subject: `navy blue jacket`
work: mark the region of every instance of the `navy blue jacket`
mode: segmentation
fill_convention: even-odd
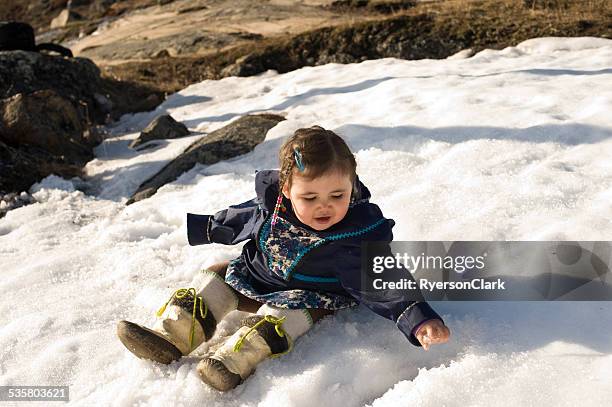
[[[278,195],[278,170],[266,170],[257,172],[255,179],[256,198],[238,205],[234,205],[213,215],[187,214],[187,232],[190,245],[217,243],[231,245],[247,240],[243,248],[242,256],[249,270],[253,287],[257,291],[263,293],[294,289],[301,289],[350,296],[380,315],[393,321],[413,345],[421,346],[412,332],[422,323],[431,319],[442,319],[425,301],[411,301],[396,292],[371,294],[361,289],[363,281],[361,273],[361,242],[366,241],[392,242],[393,220],[384,218],[378,206],[369,202],[370,191],[358,180],[354,200],[343,220],[324,231],[316,231],[299,221],[292,211],[290,200],[283,199],[286,211],[279,215],[291,224],[315,233],[324,240],[295,261],[292,266],[281,272],[270,270],[266,255],[258,243],[264,234],[269,232],[270,220]]]

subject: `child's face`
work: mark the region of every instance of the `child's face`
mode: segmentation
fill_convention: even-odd
[[[294,169],[290,188],[285,184],[282,194],[291,201],[293,209],[298,219],[303,223],[318,231],[327,229],[341,221],[347,213],[350,201],[352,189],[351,177],[336,171],[326,173],[316,179],[309,179],[302,176]]]

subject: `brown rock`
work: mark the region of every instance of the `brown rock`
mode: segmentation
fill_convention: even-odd
[[[9,145],[35,147],[61,158],[66,162],[77,164],[83,164],[93,157],[92,148],[83,136],[85,128],[79,113],[72,103],[51,90],[41,90],[28,95],[24,94],[19,94],[4,100],[0,104],[0,116],[4,124],[4,129],[0,136],[0,140]]]
[[[154,195],[159,188],[166,184],[175,180],[183,173],[189,170],[199,163],[208,165],[250,152],[255,146],[263,141],[268,131],[286,118],[272,114],[261,114],[244,116],[222,128],[216,130],[192,144],[179,156],[151,178],[143,183],[127,202],[128,205]]]
[[[131,148],[135,148],[143,144],[152,140],[181,138],[191,134],[185,125],[175,120],[169,115],[161,115],[154,119],[143,131],[138,138],[133,141],[130,145]]]

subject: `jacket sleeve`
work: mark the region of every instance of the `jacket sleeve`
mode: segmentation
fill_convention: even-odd
[[[374,280],[378,278],[384,278],[384,281],[401,281],[401,279],[412,278],[412,274],[402,268],[396,268],[389,270],[385,270],[384,274],[376,274],[362,266],[361,251],[361,246],[355,245],[347,249],[352,252],[347,257],[347,261],[340,269],[338,277],[342,286],[351,296],[377,314],[393,321],[400,330],[413,345],[422,346],[414,334],[424,322],[433,319],[442,319],[421,296],[420,291],[416,297],[414,290],[410,291],[410,296],[406,290],[382,290],[374,289]],[[391,228],[394,222],[390,219],[387,225],[373,237],[388,242],[392,240]],[[389,246],[388,255],[392,255]]]
[[[241,204],[231,206],[212,215],[202,215],[187,213],[187,229],[188,241],[190,245],[197,245],[213,243],[232,245],[251,238],[256,227],[258,218],[262,214],[256,198]]]

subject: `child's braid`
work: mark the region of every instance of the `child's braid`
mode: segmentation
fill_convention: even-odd
[[[285,184],[288,181],[294,165],[294,161],[291,154],[287,153],[285,157],[281,160],[281,170],[279,176],[279,190],[277,199],[272,217],[271,224],[271,228],[277,223],[278,213],[282,204],[282,191]],[[282,167],[287,167],[283,169]]]

